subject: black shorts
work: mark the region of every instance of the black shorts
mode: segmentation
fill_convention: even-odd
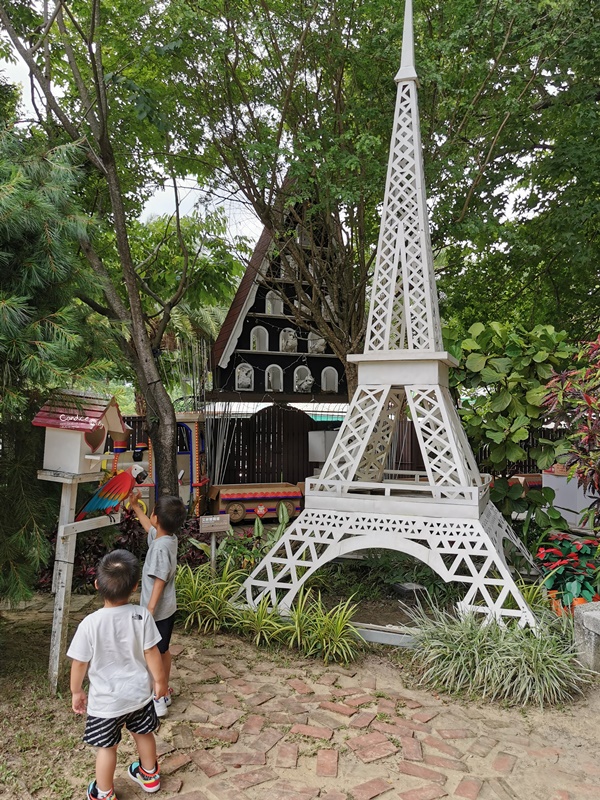
[[[158,729],[159,723],[152,699],[146,706],[115,718],[101,718],[88,715],[83,740],[84,742],[93,746],[107,748],[115,746],[121,741],[121,732],[124,724],[129,731],[138,734],[145,734],[153,732]]]
[[[169,649],[170,641],[174,626],[175,618],[175,613],[169,617],[155,622],[157,628],[161,636],[161,641],[157,644],[160,653],[166,653]]]

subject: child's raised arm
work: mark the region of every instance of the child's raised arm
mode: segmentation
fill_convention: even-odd
[[[128,497],[129,504],[131,509],[146,532],[148,532],[152,526],[150,520],[143,510],[139,502],[141,495],[140,489],[133,489]]]

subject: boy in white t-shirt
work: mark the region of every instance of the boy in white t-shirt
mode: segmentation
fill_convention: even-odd
[[[152,617],[144,607],[130,604],[129,600],[139,581],[139,561],[127,550],[115,550],[102,558],[98,567],[95,585],[104,600],[104,607],[86,617],[79,625],[67,653],[72,660],[71,676],[72,708],[78,714],[88,713],[83,741],[97,747],[96,778],[88,785],[87,800],[117,800],[113,786],[118,746],[124,724],[131,733],[138,749],[139,759],[130,765],[127,775],[147,792],[157,792],[160,787],[154,732],[159,725],[152,699],[166,695],[167,686],[161,655],[156,644],[162,639]],[[89,698],[81,688],[87,671],[89,684]]]

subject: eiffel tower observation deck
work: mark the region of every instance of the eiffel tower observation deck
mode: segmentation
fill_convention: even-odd
[[[448,388],[448,369],[458,363],[443,348],[427,210],[418,109],[411,0],[406,0],[401,65],[396,77],[397,97],[364,353],[347,356],[358,366],[358,385],[321,475],[306,480],[305,509],[244,583],[247,601],[254,606],[266,593],[282,610],[289,606],[307,576],[334,557],[369,548],[384,548],[406,553],[428,564],[445,579],[465,583],[465,596],[458,608],[487,614],[495,618],[518,617],[521,624],[534,624],[533,615],[523,600],[507,566],[504,545],[507,541],[529,560],[529,556],[506,521],[489,500],[490,475],[481,475]],[[426,470],[418,474],[387,469],[389,454],[396,440],[399,419],[408,412],[413,423]]]

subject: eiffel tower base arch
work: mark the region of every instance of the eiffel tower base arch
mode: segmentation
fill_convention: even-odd
[[[530,556],[495,506],[489,502],[479,519],[380,514],[314,509],[305,509],[263,559],[244,583],[241,592],[250,606],[255,607],[265,595],[284,613],[289,610],[299,590],[309,577],[334,558],[370,548],[388,549],[410,555],[426,564],[447,582],[453,581],[466,585],[465,597],[456,605],[459,613],[473,612],[482,614],[501,623],[517,618],[520,625],[535,627],[535,618],[522,596],[508,566],[504,550],[506,540],[531,563]]]

